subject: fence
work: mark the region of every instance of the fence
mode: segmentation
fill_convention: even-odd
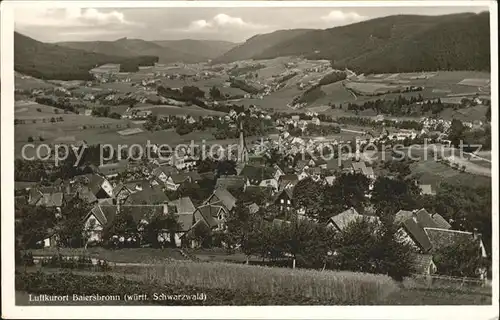
[[[456,287],[460,288],[465,287],[491,287],[491,280],[487,279],[482,279],[463,277],[456,277],[440,275],[412,274],[412,279],[418,284],[423,284],[427,286],[438,287]]]

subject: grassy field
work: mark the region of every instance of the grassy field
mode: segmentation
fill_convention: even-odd
[[[420,176],[420,182],[423,184],[430,184],[434,187],[437,187],[440,183],[444,182],[452,184],[460,184],[472,186],[482,186],[491,184],[491,178],[484,176],[461,172],[446,165],[435,161],[431,159],[417,162],[410,166],[413,173],[414,173]]]
[[[206,109],[196,106],[186,106],[182,107],[167,105],[142,105],[134,108],[140,110],[151,110],[154,115],[159,115],[163,116],[172,115],[190,115],[194,117],[207,116],[211,115],[212,116],[220,116],[225,115],[225,113]]]

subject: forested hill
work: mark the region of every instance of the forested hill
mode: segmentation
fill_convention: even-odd
[[[15,71],[42,79],[73,80],[85,80],[90,79],[89,70],[103,64],[110,63],[126,64],[129,67],[151,65],[158,61],[158,57],[154,56],[143,56],[127,57],[88,52],[81,50],[69,48],[53,44],[44,43],[15,32],[14,37],[14,67]]]
[[[117,55],[130,57],[132,56],[145,55],[158,56],[160,63],[182,62],[187,63],[194,63],[203,62],[216,57],[233,48],[237,44],[225,41],[197,40],[186,39],[184,40],[169,40],[149,41],[137,39],[122,38],[114,41],[92,41],[70,42],[61,42],[57,44],[65,47],[109,55]]]
[[[340,67],[346,67],[363,73],[406,72],[428,70],[490,70],[490,50],[489,13],[485,12],[479,14],[469,13],[439,16],[397,15],[365,21],[345,26],[322,30],[312,30],[292,35],[293,30],[285,31],[287,36],[285,40],[281,37],[274,37],[274,44],[266,43],[266,48],[256,50],[255,45],[259,39],[273,34],[256,36],[218,58],[217,61],[226,62],[247,59],[268,59],[283,56],[301,56],[312,59],[324,59],[333,60],[334,64]],[[247,52],[253,53],[250,57]]]

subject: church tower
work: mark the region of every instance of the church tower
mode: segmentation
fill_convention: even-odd
[[[238,155],[238,163],[241,164],[246,164],[248,161],[248,150],[245,141],[244,137],[243,122],[243,118],[240,122],[239,127],[239,136]]]

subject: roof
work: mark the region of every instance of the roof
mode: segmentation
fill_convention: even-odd
[[[175,174],[172,174],[170,177],[175,184],[180,184],[186,181],[191,177],[185,173],[179,173]]]
[[[219,222],[217,218],[218,213],[222,210],[223,210],[223,206],[219,205],[207,204],[197,207],[196,211],[200,212],[201,215],[203,219],[207,224],[210,228],[216,227],[217,226]]]
[[[88,186],[82,186],[77,190],[78,196],[79,198],[86,201],[90,203],[97,201],[97,199],[95,195],[90,189]]]
[[[184,213],[176,214],[177,220],[178,221],[180,225],[180,230],[178,231],[185,232],[186,232],[190,230],[193,224],[193,220],[194,216],[193,217],[193,212],[189,213]]]
[[[150,221],[153,216],[158,215],[163,215],[164,211],[163,205],[122,205],[120,209],[121,210],[120,214],[126,213],[130,214],[135,222],[138,223],[142,220]]]
[[[95,195],[100,191],[102,184],[103,183],[105,179],[102,177],[96,174],[92,174],[88,176],[89,181],[88,185],[87,185],[91,192]]]
[[[56,193],[44,193],[41,197],[36,203],[37,206],[54,207],[58,207],[62,206],[63,198],[64,196],[62,192],[58,192]]]
[[[160,166],[153,169],[152,174],[155,177],[157,177],[162,173],[166,174],[168,177],[171,173],[172,174],[177,172],[177,169],[171,166],[166,165],[164,166]]]
[[[198,181],[202,180],[202,178],[200,174],[196,171],[188,171],[186,174],[190,177],[192,181]]]
[[[195,210],[196,209],[193,204],[190,197],[184,197],[179,199],[169,202],[169,204],[175,206],[177,211],[177,213],[181,214],[188,213],[192,214]]]
[[[113,221],[117,213],[118,207],[119,206],[111,205],[95,205],[91,210],[84,220],[87,220],[91,213],[92,214],[93,214],[100,224],[100,225],[104,226]]]
[[[422,194],[432,195],[435,193],[432,190],[432,186],[428,184],[423,184],[425,185],[420,185],[420,187]]]
[[[129,192],[130,194],[130,190],[125,184],[121,183],[116,185],[112,192],[115,197],[123,190],[125,190]]]
[[[133,193],[127,198],[126,203],[129,204],[147,204],[151,205],[156,204],[161,204],[165,202],[170,201],[169,200],[165,193],[161,189],[154,188],[148,187],[150,188],[145,188],[141,191]]]
[[[246,165],[242,170],[240,173],[240,176],[244,176],[246,178],[253,184],[257,184],[261,182],[263,180],[272,179],[274,176],[274,169],[269,167],[261,166],[256,166]]]
[[[401,225],[405,220],[410,219],[413,217],[413,211],[401,210],[397,212],[394,219],[394,223],[397,225]]]
[[[293,189],[289,188],[286,188],[277,193],[275,197],[275,201],[285,195],[291,200],[293,199]]]
[[[424,209],[419,209],[415,214],[417,221],[418,224],[423,228],[428,228],[426,227],[432,228],[436,228],[440,226],[434,221],[429,213]]]
[[[100,173],[107,176],[107,175],[116,174],[125,171],[127,167],[128,161],[119,161],[121,162],[117,162],[108,164],[100,165],[98,169]]]
[[[432,255],[428,254],[416,254],[415,256],[412,264],[417,274],[423,274],[427,273],[429,266],[433,264],[433,260]]]
[[[351,223],[360,219],[366,219],[372,222],[380,221],[379,220],[379,218],[375,216],[371,216],[363,215],[359,214],[352,206],[350,209],[346,210],[343,212],[330,218],[330,221],[336,225],[336,226],[339,230],[343,230],[345,228]]]
[[[298,181],[298,176],[296,174],[292,173],[293,174],[285,174],[280,176],[279,178],[280,182],[283,181]]]
[[[418,246],[423,249],[424,252],[428,252],[432,247],[431,243],[426,233],[422,227],[413,219],[408,219],[403,222],[403,225],[409,235]]]
[[[435,221],[439,228],[446,229],[450,229],[451,227],[451,225],[440,215],[436,213],[437,214],[432,215],[432,219]]]
[[[218,201],[214,202],[216,203],[220,202],[221,203],[229,210],[230,210],[234,207],[236,202],[236,198],[226,189],[222,188],[218,188],[214,191],[213,196],[217,197]]]
[[[232,189],[236,189],[243,188],[245,184],[246,180],[245,177],[241,176],[231,175],[225,175],[227,176],[222,176],[217,179],[216,183],[215,188]]]
[[[428,238],[430,242],[433,251],[441,249],[449,246],[459,241],[473,241],[474,237],[473,238],[473,233],[470,232],[451,230],[436,228],[424,228],[424,231]]]
[[[352,161],[352,167],[355,172],[360,172],[367,176],[373,175],[374,174],[373,169],[372,167],[367,167],[364,161],[360,161],[358,162],[354,161],[353,163]]]

